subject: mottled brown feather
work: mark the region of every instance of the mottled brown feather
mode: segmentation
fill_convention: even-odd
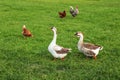
[[[86,44],[83,44],[83,47],[90,49],[96,49],[100,47],[100,46],[88,43],[84,43]]]
[[[67,48],[62,48],[61,50],[57,50],[55,51],[59,54],[64,54],[69,52],[69,49]]]
[[[87,53],[88,54],[92,56],[95,56],[95,53],[94,52],[89,50]]]

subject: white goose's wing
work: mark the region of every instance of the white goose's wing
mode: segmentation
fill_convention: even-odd
[[[54,48],[55,51],[61,50],[63,47],[59,46],[60,45],[55,45]]]
[[[54,50],[59,54],[63,54],[67,53],[72,49],[62,47],[58,45],[56,45],[55,47],[54,45]]]

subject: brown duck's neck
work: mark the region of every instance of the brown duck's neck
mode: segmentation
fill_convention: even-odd
[[[82,45],[83,43],[83,36],[81,36],[78,42],[78,44]]]

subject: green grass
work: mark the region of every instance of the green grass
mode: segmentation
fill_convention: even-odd
[[[120,22],[120,0],[75,0],[77,1],[69,0],[63,0],[65,1],[57,0],[1,0],[0,3],[0,80],[120,80],[120,62],[119,54],[120,48],[120,28],[119,30]],[[97,57],[97,60],[91,59],[92,58],[87,59],[83,54],[78,51],[77,46],[78,38],[74,37],[74,33],[78,31],[83,32],[85,37],[84,41],[102,45],[104,48]],[[48,52],[47,48],[53,37],[53,32],[49,29],[53,26],[56,26],[58,33],[57,43],[62,46],[72,48],[72,52],[67,55],[64,61],[58,60],[52,62],[53,56]],[[33,33],[34,37],[32,38],[24,38],[22,34],[21,35],[22,29],[22,25],[26,24],[24,25]],[[73,18],[69,12],[69,6],[74,6],[78,5],[80,13],[77,17]],[[63,11],[64,9],[67,11],[67,16],[63,19],[58,18],[58,11]]]

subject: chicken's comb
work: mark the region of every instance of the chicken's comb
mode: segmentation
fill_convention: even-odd
[[[23,24],[23,28],[26,28],[25,24],[24,26]]]

